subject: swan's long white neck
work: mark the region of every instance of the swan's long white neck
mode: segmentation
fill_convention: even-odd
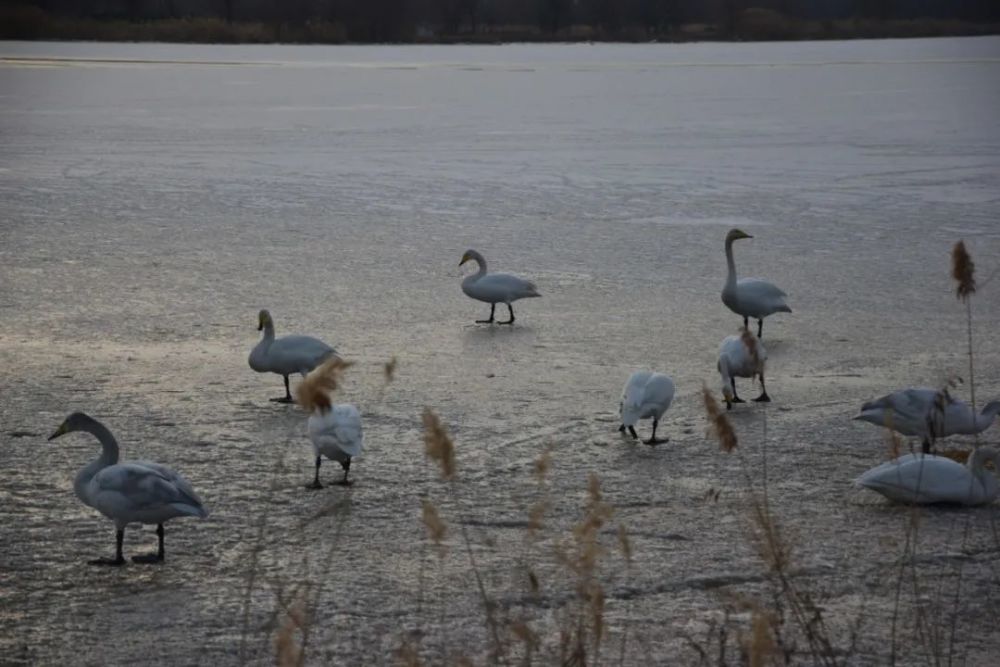
[[[725,245],[725,250],[728,270],[725,288],[735,288],[737,280],[736,270],[732,247],[733,243],[733,239],[727,239]]]
[[[487,264],[485,258],[477,252],[470,252],[469,256],[471,260],[476,262],[479,268],[477,272],[467,277],[466,280],[480,278],[487,273]]]
[[[991,425],[998,413],[1000,413],[1000,401],[993,401],[985,406],[981,413],[974,416],[975,426],[976,432],[980,432],[986,429]]]
[[[99,457],[80,470],[74,481],[74,490],[77,496],[86,502],[84,491],[87,485],[97,472],[106,467],[113,465],[118,462],[120,453],[118,444],[115,438],[109,430],[98,422],[94,421],[80,426],[76,430],[88,432],[95,436],[102,446],[102,451]]]

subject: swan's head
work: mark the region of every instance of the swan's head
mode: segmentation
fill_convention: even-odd
[[[722,391],[725,401],[727,405],[731,404],[734,398],[734,393],[730,384],[727,380],[723,379],[722,384]]]
[[[729,231],[726,237],[726,243],[731,243],[736,240],[748,238],[753,238],[752,236],[746,233],[739,229],[735,228]]]
[[[268,326],[273,326],[273,321],[270,315],[268,310],[263,309],[259,311],[258,322],[258,331],[262,330]]]
[[[75,412],[66,417],[65,419],[56,430],[48,439],[50,441],[71,432],[84,430],[89,425],[94,423],[93,419],[84,413],[80,412]]]
[[[476,261],[482,264],[482,255],[475,250],[469,249],[462,256],[459,266],[463,265],[469,261]]]

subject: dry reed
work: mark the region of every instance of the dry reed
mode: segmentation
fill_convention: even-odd
[[[331,406],[331,394],[339,388],[344,371],[354,365],[353,362],[347,362],[334,354],[309,373],[296,389],[296,398],[300,406],[309,413],[315,410],[322,412],[330,411]]]

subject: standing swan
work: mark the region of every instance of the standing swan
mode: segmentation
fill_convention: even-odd
[[[124,530],[129,523],[157,524],[158,553],[131,557],[135,563],[161,563],[165,556],[163,523],[174,517],[189,516],[206,517],[208,513],[186,479],[166,466],[148,462],[119,462],[119,448],[116,440],[107,428],[84,413],[76,412],[68,416],[48,440],[53,440],[70,432],[83,431],[93,434],[102,445],[102,453],[98,458],[80,470],[74,481],[74,491],[82,502],[96,509],[116,524],[116,555],[114,559],[103,558],[89,561],[93,564],[119,566],[125,562],[122,551]]]
[[[996,498],[1000,490],[996,476],[982,466],[986,460],[992,460],[996,469],[1000,469],[1000,454],[992,448],[981,447],[975,450],[964,465],[949,458],[925,454],[908,454],[873,468],[861,475],[855,482],[857,486],[868,488],[896,502],[918,504],[951,503],[966,505],[979,505],[991,502]]]
[[[509,311],[509,319],[497,323],[513,325],[515,318],[511,304],[518,299],[541,296],[532,282],[504,273],[494,273],[488,274],[486,260],[479,252],[469,249],[463,255],[459,267],[468,261],[476,261],[479,266],[478,272],[463,279],[461,287],[463,292],[471,298],[491,304],[491,314],[488,320],[476,320],[476,323],[493,323],[496,303],[505,303]]]
[[[979,414],[975,414],[969,404],[951,397],[946,391],[922,387],[899,390],[863,404],[860,412],[854,419],[886,427],[905,436],[919,436],[923,438],[922,448],[925,453],[930,451],[931,440],[958,434],[973,435],[986,430],[993,422],[1000,410],[1000,401],[994,401],[987,404]]]
[[[296,373],[306,375],[328,357],[337,354],[333,347],[311,336],[291,335],[275,338],[274,325],[271,315],[266,309],[259,312],[258,331],[263,330],[263,337],[250,353],[248,361],[251,368],[258,372],[273,372],[283,376],[286,393],[284,397],[269,399],[275,402],[292,403],[292,398],[289,385],[289,375]]]
[[[735,377],[748,378],[760,377],[761,385],[761,394],[753,400],[757,402],[771,402],[766,390],[764,376],[765,363],[767,359],[767,352],[762,343],[745,327],[739,335],[732,335],[725,338],[720,347],[717,367],[722,380],[722,391],[728,409],[732,409],[732,403],[741,403],[746,402],[737,396],[735,381]]]
[[[785,302],[786,294],[770,282],[754,278],[745,278],[737,280],[732,244],[736,240],[753,237],[738,229],[733,229],[728,232],[725,242],[725,250],[728,268],[727,278],[721,296],[723,303],[731,310],[744,318],[744,328],[748,328],[750,316],[758,320],[758,338],[762,337],[763,318],[776,312],[792,312]]]
[[[627,429],[633,439],[638,439],[634,426],[639,419],[653,418],[652,436],[643,443],[653,445],[667,442],[670,438],[656,439],[656,430],[660,419],[670,406],[676,389],[671,378],[663,374],[649,371],[635,371],[629,378],[624,387],[620,404],[621,425],[618,431],[623,433]]]
[[[305,487],[311,489],[323,489],[319,479],[322,456],[340,463],[345,475],[338,484],[345,486],[350,485],[348,478],[352,458],[360,455],[363,444],[363,435],[361,418],[356,406],[348,404],[331,405],[330,393],[337,388],[340,372],[351,364],[343,361],[338,357],[332,357],[311,372],[298,387],[296,393],[300,406],[312,412],[307,423],[307,432],[312,443],[315,460],[315,473],[313,482]]]

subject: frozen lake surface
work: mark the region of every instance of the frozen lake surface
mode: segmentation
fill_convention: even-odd
[[[553,550],[582,515],[589,473],[596,473],[615,513],[604,536],[605,654],[616,663],[626,627],[625,664],[695,664],[709,628],[740,594],[771,603],[765,570],[750,540],[744,465],[762,486],[765,419],[768,493],[792,545],[798,585],[818,597],[836,647],[849,664],[887,663],[909,511],[852,488],[851,479],[886,458],[886,441],[877,428],[849,420],[863,401],[906,385],[940,385],[951,373],[967,377],[964,312],[949,277],[950,245],[964,238],[984,281],[1000,258],[1000,37],[975,39],[763,44],[325,47],[0,43],[0,396],[0,655],[4,664],[231,664],[272,662],[273,611],[301,584],[317,584],[308,663],[388,664],[407,635],[432,663],[464,654],[484,663],[492,641],[459,528],[464,525],[489,597],[505,619],[526,618],[543,639],[543,663],[553,656],[574,588]],[[1000,650],[999,508],[924,510],[899,600],[897,661],[914,665],[950,651],[969,665],[993,665]],[[213,515],[167,524],[167,564],[97,570],[85,560],[112,553],[114,526],[73,497],[72,476],[99,451],[88,435],[44,441],[72,409],[89,412],[117,433],[126,456],[172,464],[191,480]],[[281,392],[281,377],[256,375],[246,366],[260,308],[269,308],[281,333],[317,334],[356,363],[339,398],[359,404],[365,419],[366,451],[352,469],[355,486],[306,492],[312,469],[302,410],[267,402]],[[769,278],[787,291],[793,312],[765,322],[770,405],[745,404],[732,414],[743,454],[724,455],[706,438],[701,383],[717,391],[717,344],[741,322],[721,304],[724,235],[735,225],[755,236],[735,246],[740,274]],[[616,415],[621,385],[637,367],[672,374],[679,392],[660,430],[671,442],[652,449],[618,437]],[[473,325],[489,308],[461,294],[459,260],[467,247],[483,251],[492,268],[534,279],[544,298],[517,303],[513,329]],[[991,282],[974,297],[978,401],[1000,397],[1000,282]],[[456,437],[459,474],[451,487],[423,459],[421,412],[426,405],[437,411]],[[541,497],[532,462],[552,448],[545,527],[531,540],[526,530],[529,508]],[[437,505],[449,529],[444,557],[427,546],[419,513],[423,496]],[[126,555],[147,551],[156,539],[149,528],[126,530]],[[615,546],[619,523],[632,534],[633,563],[628,569]],[[381,365],[395,355],[397,379],[385,387]],[[531,594],[526,569],[535,571],[541,588]],[[325,463],[323,479],[339,477],[337,465]],[[996,425],[981,440],[997,444]]]

